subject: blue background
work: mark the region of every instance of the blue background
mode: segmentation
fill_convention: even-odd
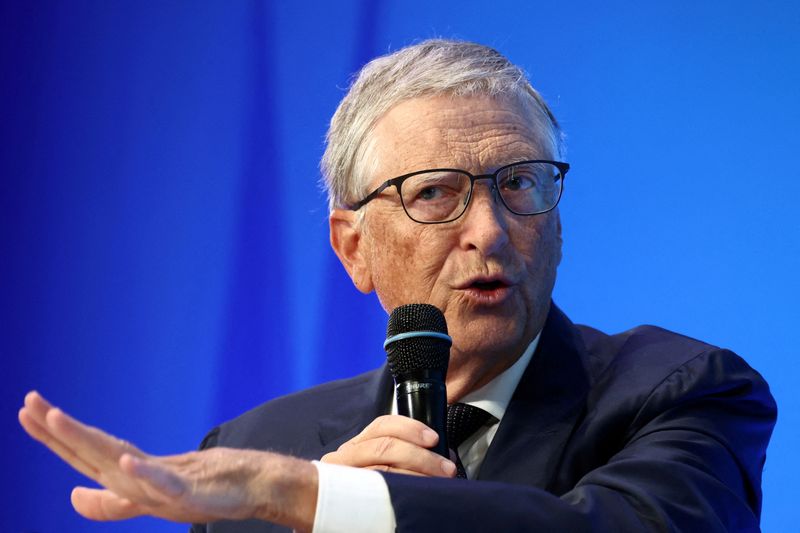
[[[82,479],[21,432],[15,417],[26,391],[35,388],[72,413],[159,454],[193,449],[210,427],[271,397],[380,365],[386,317],[373,296],[365,297],[353,289],[327,244],[326,204],[317,184],[324,131],[352,73],[369,58],[429,36],[459,37],[493,45],[526,69],[567,131],[571,170],[562,203],[565,249],[554,298],[573,320],[614,332],[642,323],[654,323],[737,351],[768,378],[781,409],[764,476],[764,530],[785,531],[794,527],[800,415],[796,353],[800,230],[798,223],[800,124],[800,4],[793,1],[734,2],[455,2],[342,0],[337,2],[12,2],[0,6],[0,360],[0,426],[2,430],[0,531],[184,531],[185,527],[144,518],[117,524],[90,524],[70,510],[68,491]]]

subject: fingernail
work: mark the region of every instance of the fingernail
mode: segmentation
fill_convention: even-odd
[[[426,444],[433,445],[438,439],[438,434],[430,428],[423,429],[422,436],[423,442]]]
[[[444,459],[441,463],[441,467],[444,473],[449,476],[453,476],[457,470],[456,465],[451,461]]]

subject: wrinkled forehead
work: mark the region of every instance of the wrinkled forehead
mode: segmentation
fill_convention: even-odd
[[[442,95],[413,98],[395,105],[377,121],[369,140],[370,159],[377,174],[371,173],[374,180],[380,180],[405,173],[431,168],[461,168],[475,173],[492,171],[499,166],[522,159],[556,159],[556,141],[548,118],[530,97],[519,97],[515,95],[491,96],[456,96]]]

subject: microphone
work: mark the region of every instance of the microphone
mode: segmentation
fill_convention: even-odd
[[[448,336],[445,318],[440,309],[428,304],[410,304],[397,307],[391,314],[387,327],[387,338],[384,343],[389,369],[394,379],[398,413],[422,422],[438,433],[439,441],[431,450],[447,458],[449,454],[446,438],[446,421],[447,399],[445,382],[448,366],[452,339]]]

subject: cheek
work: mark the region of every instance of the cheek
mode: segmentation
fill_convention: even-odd
[[[538,245],[535,250],[540,259],[547,259],[540,261],[549,268],[554,268],[560,263],[561,255],[561,240],[553,225],[549,224],[538,236]]]
[[[529,290],[537,294],[537,298],[549,299],[555,279],[556,270],[561,258],[561,240],[558,228],[558,222],[555,217],[551,217],[529,230],[528,236],[534,236],[525,240],[525,245],[517,248],[525,251],[526,268],[529,274]]]
[[[417,231],[399,231],[395,228],[381,224],[371,234],[370,243],[371,270],[376,292],[385,310],[390,311],[399,305],[411,303],[430,303],[431,294],[441,271],[446,256],[445,247],[438,245],[437,239],[427,231],[427,227],[413,228]]]

